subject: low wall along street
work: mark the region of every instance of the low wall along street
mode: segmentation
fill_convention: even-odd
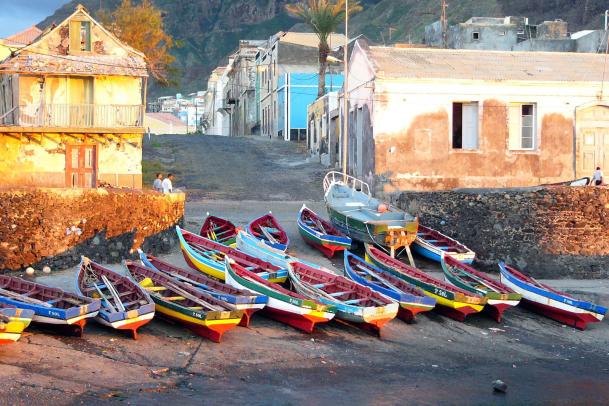
[[[497,261],[502,260],[519,268],[535,277],[548,278],[609,278],[609,189],[593,187],[549,187],[549,188],[494,190],[463,190],[440,192],[405,192],[391,196],[393,203],[406,210],[419,216],[421,223],[436,229],[466,244],[477,253],[478,263],[488,270],[498,271]]]
[[[149,191],[117,189],[46,189],[0,190],[0,270],[19,270],[28,266],[41,267],[48,264],[53,269],[61,269],[78,264],[81,255],[85,255],[97,261],[115,263],[125,258],[134,257],[135,249],[141,247],[147,252],[154,253],[168,252],[176,243],[174,225],[183,222],[185,194],[164,195]]]

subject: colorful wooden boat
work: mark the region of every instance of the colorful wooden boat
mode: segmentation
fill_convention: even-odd
[[[6,275],[0,275],[0,303],[10,306],[14,306],[21,309],[34,311],[33,322],[47,328],[63,333],[82,336],[87,320],[96,316],[101,306],[101,301],[66,292],[60,289],[29,281],[17,277]]]
[[[499,263],[501,282],[523,296],[521,303],[527,307],[545,316],[565,324],[582,330],[586,329],[588,324],[602,321],[607,312],[607,308],[585,301],[579,300],[539,282],[533,278],[522,273],[502,262]]]
[[[515,292],[511,289],[488,275],[475,269],[469,265],[465,264],[450,256],[443,256],[441,263],[446,280],[453,285],[472,293],[486,297],[487,301],[485,308],[497,322],[501,321],[503,313],[507,308],[518,305],[522,298],[521,294]]]
[[[30,324],[34,315],[34,311],[29,309],[23,309],[0,303],[0,345],[11,343],[18,341],[24,331]]]
[[[222,244],[230,246],[236,242],[237,227],[231,222],[229,220],[214,216],[208,214],[200,230],[199,234],[204,237]]]
[[[281,283],[285,281],[288,277],[287,270],[256,257],[241,251],[213,241],[182,229],[176,225],[176,230],[184,258],[191,268],[204,273],[220,280],[225,280],[225,274],[224,257],[228,255],[241,265],[256,273],[262,278]]]
[[[412,245],[412,250],[422,256],[437,262],[441,262],[442,255],[447,255],[452,257],[461,262],[471,264],[475,258],[475,252],[457,241],[437,231],[425,226],[419,225],[417,236]]]
[[[238,289],[244,289],[268,296],[269,300],[263,312],[273,319],[308,333],[312,333],[317,324],[330,321],[335,315],[335,307],[325,305],[288,290],[277,284],[261,278],[256,274],[241,266],[227,256],[225,260],[227,273],[226,278],[227,283]]]
[[[99,323],[115,329],[129,331],[135,340],[138,336],[138,329],[151,321],[155,313],[155,304],[144,289],[127,277],[123,276],[96,263],[83,256],[76,277],[76,290],[78,294],[94,299],[101,299],[101,307],[95,319]]]
[[[484,297],[469,292],[432,277],[424,272],[407,265],[399,260],[394,258],[377,248],[368,244],[365,244],[367,259],[380,268],[387,271],[411,284],[421,288],[427,295],[436,299],[436,310],[449,317],[459,321],[464,321],[468,315],[482,311],[487,301]]]
[[[417,218],[397,208],[373,198],[368,184],[356,178],[332,170],[325,177],[323,183],[325,193],[324,198],[331,223],[342,232],[355,240],[385,246],[399,247],[408,246],[416,239],[418,224]]]
[[[254,294],[248,291],[236,289],[227,284],[205,275],[199,272],[193,272],[180,268],[176,267],[153,256],[147,255],[140,250],[138,250],[141,262],[145,266],[164,273],[183,282],[191,284],[195,288],[203,290],[218,299],[222,300],[235,306],[237,310],[242,310],[244,313],[240,323],[241,326],[248,327],[253,314],[264,307],[268,301],[268,297],[262,295]]]
[[[272,248],[283,251],[286,251],[289,244],[289,237],[285,231],[270,211],[269,213],[251,221],[247,226],[247,230],[249,234],[259,239]]]
[[[314,212],[303,205],[299,212],[297,223],[299,232],[306,243],[318,249],[328,258],[332,258],[337,251],[350,249],[352,243],[351,239],[335,227],[329,222],[321,218]]]
[[[288,268],[292,285],[297,292],[307,297],[329,305],[336,306],[336,317],[344,321],[356,324],[364,329],[374,332],[380,336],[382,327],[397,316],[399,306],[397,302],[365,286],[344,277],[308,266],[298,262],[292,262]]]
[[[124,265],[134,280],[149,292],[156,305],[156,310],[159,315],[166,317],[186,326],[196,334],[218,343],[220,342],[225,332],[233,328],[239,324],[244,312],[236,309],[233,305],[218,299],[209,294],[166,274],[130,261],[125,261]]]
[[[345,273],[348,277],[362,285],[366,286],[398,302],[400,306],[398,313],[398,317],[409,323],[413,322],[418,313],[429,311],[435,307],[436,303],[435,299],[426,295],[420,288],[414,286],[402,279],[369,263],[348,251],[344,252],[344,265]]]

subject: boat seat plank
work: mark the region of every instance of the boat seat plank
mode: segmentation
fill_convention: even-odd
[[[354,292],[353,290],[348,290],[350,291],[343,291],[339,292],[329,293],[330,296],[335,297],[341,296],[346,294]]]
[[[187,309],[192,310],[203,310],[203,307],[201,306],[192,306],[190,307],[186,307]]]
[[[155,292],[167,290],[167,288],[162,286],[154,286],[150,287],[145,287],[146,290],[149,291]]]
[[[361,299],[355,299],[344,301],[343,303],[348,305],[353,304],[359,303],[360,302],[366,299],[362,298],[359,298]]]
[[[170,296],[166,297],[163,297],[164,300],[169,301],[178,301],[185,300],[185,297],[181,296]]]

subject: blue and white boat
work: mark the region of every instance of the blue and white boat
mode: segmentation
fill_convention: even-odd
[[[431,228],[419,225],[416,237],[412,245],[412,250],[416,253],[424,257],[437,262],[442,262],[442,255],[450,256],[463,263],[469,264],[473,263],[476,253],[463,244]]]

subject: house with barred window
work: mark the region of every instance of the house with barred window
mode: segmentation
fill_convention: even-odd
[[[144,55],[120,41],[90,16],[84,7],[80,6],[67,19],[53,28],[47,30],[29,44],[15,50],[0,63],[0,178],[3,186],[31,186],[91,188],[107,184],[118,187],[142,188],[142,138],[144,131],[144,109],[146,98],[147,69]]]

